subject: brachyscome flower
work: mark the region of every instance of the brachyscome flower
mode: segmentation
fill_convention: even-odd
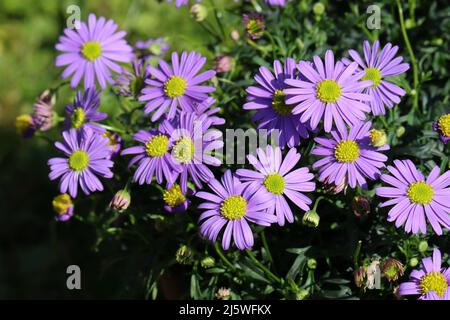
[[[388,217],[388,221],[395,222],[395,226],[398,228],[405,224],[405,232],[420,233],[426,234],[426,225],[425,216],[436,234],[442,235],[442,230],[441,225],[450,230],[450,203],[449,199],[450,195],[450,170],[440,176],[440,170],[438,166],[434,167],[427,178],[415,167],[412,161],[408,160],[394,160],[394,166],[388,166],[387,169],[391,175],[385,174],[381,175],[381,180],[390,185],[389,187],[380,187],[376,189],[376,194],[381,197],[393,198],[380,204],[380,207],[390,206],[395,205],[389,212]]]
[[[56,49],[63,53],[57,56],[55,64],[59,67],[66,66],[62,74],[63,79],[72,76],[71,83],[72,88],[76,87],[84,76],[84,89],[95,87],[95,80],[99,83],[102,88],[106,88],[107,82],[112,84],[111,70],[118,73],[121,73],[121,67],[115,62],[130,62],[133,56],[132,49],[124,39],[126,32],[122,31],[116,32],[118,27],[112,20],[107,20],[103,17],[98,18],[93,14],[89,14],[88,23],[81,22],[79,29],[72,30],[67,28],[64,31],[64,35],[60,36]]]
[[[284,82],[289,86],[283,91],[287,95],[285,103],[294,105],[292,108],[292,114],[301,114],[300,121],[304,123],[309,122],[312,129],[314,130],[322,119],[324,120],[324,128],[326,132],[330,132],[332,128],[333,123],[342,131],[346,128],[345,123],[351,126],[358,124],[365,119],[365,113],[370,111],[370,107],[364,103],[371,100],[370,96],[361,92],[364,89],[372,85],[372,81],[366,80],[360,81],[364,74],[355,75],[354,73],[358,66],[355,62],[345,67],[341,61],[335,63],[333,51],[328,50],[325,55],[325,63],[317,56],[314,57],[314,65],[304,61],[300,61],[298,68],[302,79],[288,79]]]
[[[244,13],[242,22],[246,32],[246,36],[250,39],[252,40],[256,40],[262,37],[264,33],[265,29],[265,21],[264,16],[258,13],[251,13],[249,14],[245,14]]]
[[[398,290],[398,295],[419,295],[419,300],[450,300],[450,268],[443,268],[441,265],[441,252],[436,248],[433,252],[433,256],[422,259],[423,270],[413,270],[410,275],[410,281],[401,284]]]
[[[33,118],[31,115],[27,114],[24,114],[17,116],[15,120],[15,126],[18,134],[25,138],[29,138],[29,137],[33,136],[34,132],[35,132]]]
[[[64,193],[57,196],[53,199],[52,204],[53,208],[57,215],[56,215],[55,219],[58,221],[66,221],[70,219],[73,215],[74,211],[74,206],[71,198],[68,194]]]
[[[190,204],[188,197],[187,199],[187,193],[189,193],[193,194],[189,188],[188,192],[183,194],[179,184],[175,183],[168,189],[164,190],[163,195],[163,199],[165,204],[164,206],[164,210],[170,213],[181,213],[186,211]]]
[[[242,182],[249,182],[257,191],[263,197],[271,200],[271,204],[267,212],[271,214],[275,214],[279,225],[283,226],[286,220],[291,224],[294,220],[294,216],[290,207],[286,200],[289,199],[298,207],[305,211],[310,210],[309,206],[312,201],[302,192],[310,192],[315,190],[315,183],[312,181],[314,177],[306,167],[300,168],[293,170],[300,159],[300,154],[296,152],[295,148],[290,149],[285,158],[283,159],[281,151],[278,147],[274,148],[270,145],[264,150],[258,147],[257,152],[257,158],[252,155],[248,155],[248,160],[255,170],[242,169],[238,169],[236,173]]]
[[[434,131],[438,132],[439,137],[444,144],[445,142],[445,144],[450,141],[450,113],[449,113],[439,117],[439,119],[433,123],[433,127]]]
[[[119,213],[126,211],[130,205],[131,201],[131,197],[129,192],[125,189],[124,189],[117,191],[115,195],[113,197],[108,207],[111,209],[117,210]]]
[[[80,186],[83,192],[88,196],[91,192],[103,190],[103,185],[97,177],[112,178],[113,174],[111,170],[113,163],[109,158],[111,154],[111,147],[108,146],[107,138],[102,136],[88,128],[83,128],[80,130],[71,129],[62,133],[63,141],[55,143],[56,148],[60,150],[65,156],[64,158],[58,157],[49,159],[48,164],[51,170],[49,177],[51,181],[60,178],[59,188],[61,193],[69,193],[71,197],[76,198],[78,191],[78,186]]]

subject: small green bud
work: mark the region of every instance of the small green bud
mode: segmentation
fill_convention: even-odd
[[[405,20],[405,25],[406,29],[410,29],[414,27],[415,25],[414,21],[413,20],[408,18],[408,19]]]
[[[195,21],[200,22],[204,21],[207,17],[208,16],[208,12],[207,8],[203,5],[196,3],[198,4],[194,4],[190,9],[190,12],[191,16]]]
[[[302,219],[302,223],[307,226],[315,228],[319,225],[320,220],[320,216],[318,215],[316,211],[311,210],[306,212],[305,213]]]
[[[409,261],[409,263],[410,267],[414,267],[418,265],[419,261],[418,259],[414,257],[415,258],[411,258]]]
[[[427,251],[428,247],[428,244],[426,240],[424,240],[419,243],[418,248],[419,252],[423,253]]]
[[[176,255],[176,260],[178,263],[186,265],[192,263],[193,257],[193,253],[191,249],[185,245],[183,245],[177,250]]]
[[[307,267],[312,270],[316,269],[317,265],[317,261],[313,258],[311,258],[307,260]]]
[[[201,266],[206,269],[214,267],[215,263],[215,259],[213,257],[207,256],[209,257],[205,257],[201,262]]]
[[[325,10],[325,6],[320,2],[316,2],[313,6],[313,10],[314,14],[318,15],[319,16],[323,14]]]
[[[403,126],[401,126],[397,128],[396,131],[396,136],[399,138],[403,136],[406,130]]]

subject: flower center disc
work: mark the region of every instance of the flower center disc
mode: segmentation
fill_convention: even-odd
[[[160,134],[158,135],[153,137],[145,144],[146,150],[147,155],[151,157],[160,157],[164,156],[168,149],[169,141],[167,136]]]
[[[247,210],[247,202],[242,196],[236,195],[237,196],[232,196],[226,199],[221,203],[220,207],[220,211],[223,217],[224,217],[230,220],[233,220],[241,218],[244,216]]]
[[[439,130],[442,134],[443,135],[447,137],[450,137],[450,114],[448,114],[440,117],[438,121],[438,128]]]
[[[285,181],[283,177],[279,174],[278,173],[274,173],[266,176],[263,183],[267,190],[272,193],[275,194],[279,195],[283,193],[285,186]]]
[[[184,94],[187,87],[187,81],[182,78],[178,76],[172,76],[165,82],[164,87],[164,91],[166,95],[170,98],[173,98],[181,96]]]
[[[341,95],[341,89],[339,85],[335,80],[329,79],[325,79],[317,84],[317,98],[321,101],[327,103],[333,103],[337,101],[340,97]]]
[[[76,108],[71,116],[71,123],[73,128],[77,129],[81,127],[85,122],[86,118],[84,110],[82,108],[78,107],[79,108]]]
[[[77,150],[70,155],[69,160],[69,167],[73,170],[79,172],[85,169],[89,164],[89,156],[87,152],[81,150]]]
[[[67,194],[59,194],[61,195],[56,196],[52,202],[53,207],[56,212],[60,215],[61,215],[67,212],[69,208],[73,206],[73,204],[69,195]]]
[[[339,143],[339,144],[335,146],[334,151],[334,155],[336,159],[340,162],[353,162],[359,157],[360,153],[360,151],[358,145],[355,141],[351,140],[344,140],[340,142]]]
[[[286,104],[285,102],[285,98],[286,94],[281,90],[276,90],[274,94],[272,102],[272,106],[275,112],[280,115],[282,116],[286,116],[291,114],[292,106]]]
[[[372,129],[369,134],[370,136],[370,142],[372,146],[379,147],[384,146],[387,142],[387,137],[384,131],[380,130]]]
[[[374,88],[378,86],[380,84],[382,77],[381,72],[376,68],[370,67],[365,69],[365,75],[360,79],[363,80],[369,80],[373,82],[373,85],[370,87]]]
[[[423,204],[421,205],[429,204],[432,200],[434,195],[434,191],[432,187],[428,184],[422,181],[418,182],[416,182],[411,184],[408,189],[406,194],[412,203]]]
[[[181,137],[176,143],[173,148],[172,154],[177,161],[181,163],[187,163],[191,161],[194,156],[194,144],[192,140],[188,137]]]
[[[176,207],[182,204],[186,199],[185,195],[181,192],[181,188],[178,184],[174,184],[170,189],[164,191],[163,195],[163,199],[168,206],[172,207]]]
[[[445,293],[448,286],[446,278],[443,276],[441,272],[432,272],[423,276],[420,281],[420,287],[423,294],[425,294],[431,291],[435,292],[439,297],[443,297]]]
[[[85,58],[89,60],[89,61],[93,61],[100,57],[102,54],[102,49],[101,44],[97,41],[89,41],[85,43],[84,42],[83,48],[82,46],[81,52]]]

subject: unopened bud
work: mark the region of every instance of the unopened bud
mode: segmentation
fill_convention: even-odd
[[[129,206],[131,202],[131,198],[129,192],[126,190],[119,190],[114,196],[111,201],[108,208],[116,210],[119,212],[124,212]]]
[[[318,15],[319,16],[323,14],[325,10],[325,6],[320,2],[316,2],[313,6],[313,10],[314,14]]]
[[[176,260],[178,263],[186,265],[192,263],[193,257],[193,253],[191,249],[185,245],[183,245],[177,250],[176,255]]]
[[[427,251],[428,247],[428,244],[426,240],[424,240],[419,243],[418,248],[419,252],[423,253]]]
[[[190,11],[191,16],[195,21],[200,22],[204,21],[206,18],[208,14],[208,10],[207,9],[204,5],[199,4],[195,4],[191,6]]]
[[[370,204],[368,199],[364,197],[360,196],[355,196],[352,201],[351,205],[352,205],[353,214],[357,217],[359,218],[367,216],[370,212]]]
[[[302,220],[302,223],[307,226],[316,228],[319,224],[320,220],[320,216],[318,215],[316,211],[311,210],[304,213]]]
[[[209,256],[201,260],[201,266],[206,269],[211,268],[215,266],[215,259],[212,257]]]

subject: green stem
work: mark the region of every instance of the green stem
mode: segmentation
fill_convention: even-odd
[[[126,134],[127,132],[121,129],[111,126],[103,124],[97,124],[99,125],[105,129],[111,131],[119,133]]]
[[[256,264],[273,280],[281,284],[282,282],[280,278],[275,275],[265,266],[257,259],[251,250],[248,249],[244,251],[246,252],[246,253],[252,261]]]
[[[234,265],[226,258],[219,246],[217,242],[214,245],[216,253],[217,253],[224,263],[230,267],[233,271],[236,269]]]
[[[353,258],[354,260],[354,266],[355,270],[357,270],[359,265],[358,262],[358,260],[361,248],[362,242],[363,241],[359,240],[356,246]]]
[[[409,53],[411,62],[413,69],[413,85],[415,92],[413,99],[413,112],[418,111],[418,90],[419,82],[418,71],[418,67],[416,59],[407,33],[403,13],[403,9],[402,9],[400,0],[396,0],[397,4],[400,22],[401,29],[405,44]]]
[[[261,238],[268,258],[271,264],[273,264],[273,259],[268,245],[264,230],[262,230],[261,234]]]
[[[214,15],[216,22],[219,27],[221,34],[223,38],[224,41],[226,37],[226,35],[223,26],[218,16],[218,13],[215,7],[213,0],[210,0],[211,6],[213,9]]]

